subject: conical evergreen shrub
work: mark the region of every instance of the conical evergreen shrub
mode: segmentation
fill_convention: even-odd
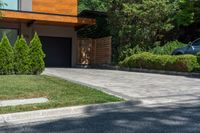
[[[13,64],[14,54],[13,49],[6,35],[4,34],[0,44],[0,74],[6,75],[13,74]]]
[[[14,68],[15,74],[26,75],[31,73],[31,62],[29,54],[30,52],[29,46],[28,46],[26,41],[24,37],[22,35],[20,38],[18,37],[16,42],[15,42],[13,50],[14,50]]]
[[[31,62],[32,74],[36,75],[40,74],[44,71],[45,67],[44,59],[45,55],[43,51],[41,42],[38,35],[37,34],[36,32],[34,36],[34,37],[30,43],[30,56]]]

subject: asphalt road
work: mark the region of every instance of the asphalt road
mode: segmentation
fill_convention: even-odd
[[[35,123],[31,123],[23,125],[12,126],[0,128],[0,133],[200,133],[200,105],[196,104],[184,105],[185,104],[179,105],[170,105],[162,107],[149,107],[137,106],[129,108],[122,109],[118,109],[114,111],[110,111],[94,113],[83,116],[76,116],[69,118],[65,118],[58,120],[45,122]]]

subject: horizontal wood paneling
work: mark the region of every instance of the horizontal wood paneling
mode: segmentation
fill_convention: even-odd
[[[78,41],[78,49],[77,47],[78,55],[77,60],[78,64],[84,65],[88,65],[88,64],[92,65],[97,64],[109,64],[111,63],[112,49],[111,47],[112,43],[112,38],[110,37],[106,37],[97,39],[85,38],[79,38]]]
[[[53,23],[54,24],[68,24],[77,26],[82,25],[90,25],[95,24],[95,19],[80,18],[71,16],[63,16],[55,15],[41,14],[26,12],[22,12],[8,11],[2,10],[3,18],[5,20],[22,21],[26,21],[28,22],[33,20],[37,23],[49,24]]]
[[[78,4],[77,0],[32,0],[33,2],[33,6],[32,8],[33,12],[40,12],[56,14],[73,15],[77,16],[77,12]]]

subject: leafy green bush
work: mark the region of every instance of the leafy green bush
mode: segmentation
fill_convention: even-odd
[[[30,50],[28,45],[27,45],[26,41],[22,35],[20,38],[18,36],[17,40],[14,45],[14,70],[16,74],[30,74],[31,70],[30,63],[30,59],[29,54]]]
[[[0,44],[0,74],[12,74],[13,72],[13,63],[14,55],[12,47],[6,35],[4,34]]]
[[[42,45],[40,40],[37,34],[38,33],[35,33],[34,37],[30,43],[30,54],[31,64],[32,70],[32,74],[40,74],[44,71],[45,67],[44,59],[45,55],[42,49]]]
[[[177,55],[172,65],[174,67],[170,69],[166,69],[169,70],[173,70],[171,71],[176,70],[174,71],[189,72],[194,71],[194,69],[198,66],[200,65],[198,64],[196,56],[190,55],[179,55],[178,57]],[[165,66],[168,68],[169,68],[167,65]],[[172,57],[174,57],[173,55]]]
[[[172,41],[170,42],[169,42],[163,46],[157,46],[149,51],[150,52],[154,54],[163,55],[171,55],[174,49],[175,50],[177,48],[183,47],[187,45],[185,44],[184,44],[178,41]]]
[[[125,59],[124,61],[120,62],[120,65],[123,67],[136,68],[150,69],[161,70],[165,70],[183,72],[190,72],[192,71],[199,65],[195,56],[191,55],[182,55],[178,56],[164,55],[156,55],[151,53],[145,52],[144,53],[138,54],[136,54]]]
[[[140,53],[144,51],[143,48],[142,48],[139,46],[138,45],[134,47],[133,48],[128,45],[126,45],[122,47],[119,49],[119,59],[117,60],[122,61],[125,59],[125,58],[130,56],[136,54]]]
[[[197,57],[198,62],[200,65],[200,53],[199,51],[196,55]]]
[[[200,72],[200,52],[199,52],[196,54],[197,60],[199,64],[195,69],[194,71],[196,72]]]

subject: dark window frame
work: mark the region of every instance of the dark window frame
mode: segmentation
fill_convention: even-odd
[[[0,26],[0,29],[5,29],[12,30],[16,30],[19,36],[20,32],[19,28],[15,28],[3,27]]]
[[[20,34],[20,32],[19,28],[12,28],[0,27],[0,30],[16,30],[17,32],[17,38]],[[0,40],[1,42],[1,37]],[[15,44],[10,44],[13,45]],[[10,41],[10,40],[9,39],[9,41]]]

